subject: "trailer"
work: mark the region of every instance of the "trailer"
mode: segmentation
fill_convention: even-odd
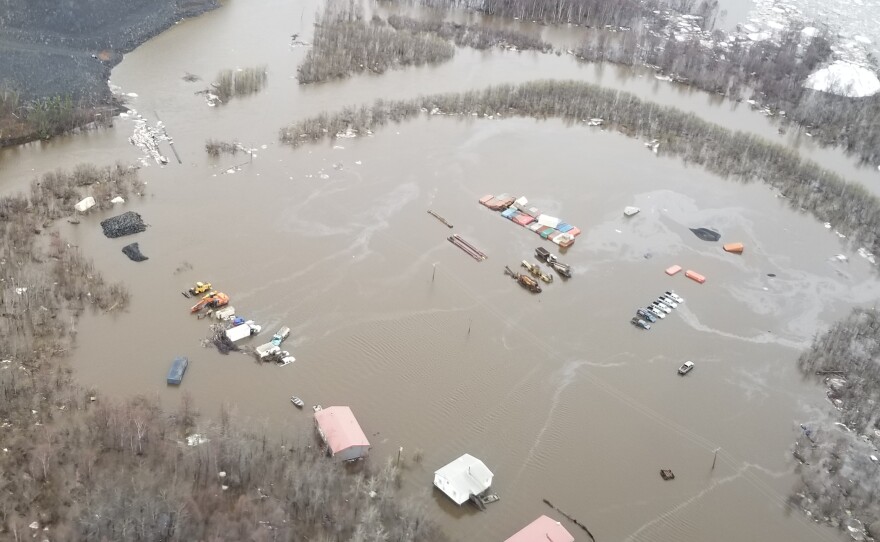
[[[167,375],[167,384],[172,385],[179,385],[181,382],[188,365],[188,358],[180,356],[174,359],[171,367]]]
[[[270,342],[259,346],[254,350],[258,358],[262,361],[268,361],[279,354],[281,350],[279,346]]]

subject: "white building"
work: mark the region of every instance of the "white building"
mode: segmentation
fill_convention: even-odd
[[[482,461],[468,454],[465,454],[435,472],[434,485],[459,505],[468,501],[471,496],[479,495],[491,487],[493,474]]]

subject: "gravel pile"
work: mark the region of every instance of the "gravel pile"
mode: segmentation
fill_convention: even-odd
[[[130,244],[123,247],[122,252],[131,260],[137,262],[145,261],[149,258],[142,254],[139,248],[139,244],[137,242]]]
[[[0,7],[0,78],[22,94],[24,100],[69,95],[75,101],[106,101],[110,95],[107,83],[111,67],[121,61],[122,55],[185,18],[194,16],[220,6],[218,0],[93,0],[83,1],[33,0],[2,0]]]
[[[106,219],[100,223],[105,235],[110,238],[115,238],[145,231],[146,225],[139,214],[133,211],[129,211],[120,215]]]

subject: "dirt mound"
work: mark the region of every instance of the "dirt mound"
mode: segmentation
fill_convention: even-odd
[[[61,2],[54,0],[5,0],[0,5],[0,71],[6,84],[20,93],[25,100],[69,95],[73,100],[106,101],[110,96],[106,82],[109,77],[109,69],[126,53],[169,27],[182,18],[194,16],[219,6],[217,0],[104,0]]]

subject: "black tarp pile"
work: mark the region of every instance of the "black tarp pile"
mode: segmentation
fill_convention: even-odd
[[[142,254],[139,248],[139,244],[137,242],[129,244],[123,247],[122,251],[127,257],[133,261],[138,262],[144,261],[148,259],[148,257]]]
[[[120,215],[106,219],[100,223],[104,234],[110,238],[115,238],[145,231],[146,225],[139,214],[131,210]]]
[[[719,233],[713,230],[706,228],[689,228],[696,236],[702,240],[712,242],[718,241],[721,237]]]

